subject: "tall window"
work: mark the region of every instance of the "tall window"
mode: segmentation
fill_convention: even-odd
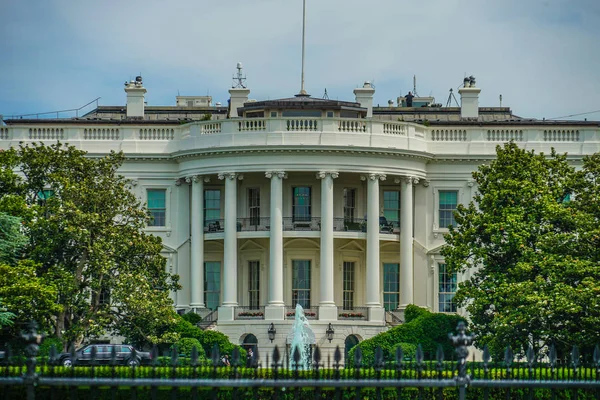
[[[457,276],[456,272],[449,273],[446,268],[446,264],[438,264],[439,274],[439,285],[438,289],[439,307],[439,312],[456,312],[456,306],[453,300],[457,289]]]
[[[304,309],[310,308],[311,275],[310,260],[292,260],[292,298],[293,306],[300,304]]]
[[[348,222],[354,222],[355,215],[356,201],[356,189],[352,188],[344,188],[344,210],[343,208],[344,216],[344,220]]]
[[[395,191],[383,190],[383,214],[386,219],[388,223],[392,223],[393,226],[398,227],[400,219],[400,192],[396,190]]]
[[[293,221],[311,221],[311,187],[293,187]]]
[[[248,292],[249,290],[249,309],[258,309],[260,300],[259,298],[260,270],[260,266],[259,261],[249,261],[248,267],[249,271]]]
[[[355,262],[343,262],[343,310],[352,310],[354,309],[355,271]]]
[[[250,226],[256,226],[260,224],[260,193],[259,188],[248,188],[248,202],[249,208]]]
[[[41,206],[45,204],[46,200],[54,196],[54,191],[50,189],[46,189],[37,193],[37,204]]]
[[[384,287],[383,291],[384,301],[384,307],[386,311],[397,310],[399,303],[399,264],[395,263],[383,263],[383,281]]]
[[[213,310],[217,309],[220,303],[220,291],[221,285],[220,281],[221,273],[221,262],[204,262],[204,293],[206,308]]]
[[[439,191],[439,228],[446,228],[450,225],[456,225],[454,217],[454,212],[457,206],[458,191]]]
[[[147,189],[147,198],[148,210],[151,216],[151,219],[148,225],[151,226],[165,226],[166,222],[166,189]]]
[[[204,191],[204,220],[206,225],[216,220],[221,220],[221,191],[217,189],[209,189]]]

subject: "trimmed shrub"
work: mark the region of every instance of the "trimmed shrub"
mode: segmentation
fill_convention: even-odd
[[[52,345],[54,345],[56,349],[57,354],[63,352],[63,344],[62,340],[56,337],[49,336],[45,338],[41,344],[39,345],[39,349],[38,356],[45,357],[49,356]]]
[[[415,304],[411,304],[406,307],[404,315],[405,321],[403,322],[407,323],[410,322],[419,317],[423,315],[431,314],[431,313],[428,309],[414,305]]]
[[[202,317],[196,313],[190,312],[183,315],[182,314],[182,319],[183,319],[188,322],[189,322],[193,325],[195,325],[199,323],[202,319]]]
[[[193,347],[197,348],[199,358],[205,358],[205,354],[204,349],[201,344],[200,341],[194,338],[182,338],[177,341],[175,345],[178,349],[179,355],[187,357],[191,357],[191,352]]]
[[[396,349],[399,345],[412,344],[415,349],[420,344],[424,353],[425,359],[435,359],[438,344],[441,344],[444,351],[445,359],[452,359],[454,348],[448,338],[448,333],[454,332],[459,321],[466,321],[458,315],[439,313],[433,313],[425,309],[415,306],[407,306],[407,312],[410,308],[410,313],[406,318],[407,322],[375,336],[358,344],[349,351],[349,357],[352,361],[356,350],[359,346],[362,352],[363,366],[369,366],[373,364],[376,347],[381,347],[385,361],[394,361]]]

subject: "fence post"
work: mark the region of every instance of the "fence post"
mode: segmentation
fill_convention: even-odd
[[[39,350],[38,344],[42,342],[43,336],[37,333],[37,325],[34,321],[30,321],[27,325],[25,330],[21,333],[21,337],[26,344],[25,350],[26,360],[26,372],[23,378],[23,381],[26,387],[27,400],[35,400],[35,387],[37,384],[38,377],[36,371],[36,357]]]
[[[455,349],[458,360],[457,370],[458,374],[455,379],[456,382],[459,389],[459,400],[466,400],[466,389],[470,381],[470,377],[467,373],[467,358],[469,353],[467,347],[471,345],[474,339],[473,335],[466,335],[466,329],[465,324],[462,320],[457,327],[458,334],[456,335],[448,334],[450,340]]]

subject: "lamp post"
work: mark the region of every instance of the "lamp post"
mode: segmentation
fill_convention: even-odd
[[[329,342],[331,343],[332,340],[335,332],[331,323],[329,323],[326,332],[326,336]]]
[[[269,327],[267,333],[268,331],[268,337],[272,344],[275,338],[276,330],[273,323],[271,323]]]

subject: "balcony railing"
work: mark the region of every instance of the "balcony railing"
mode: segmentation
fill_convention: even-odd
[[[270,231],[270,217],[252,217],[250,218],[238,218],[237,227],[238,225],[238,231],[244,232],[249,231]]]
[[[304,311],[305,317],[310,320],[314,320],[318,319],[318,307],[314,306],[316,307],[305,308]],[[285,318],[289,320],[294,319],[295,319],[295,307],[290,306],[286,306],[285,309]]]
[[[215,233],[224,232],[224,219],[218,219],[214,220],[207,220],[205,221],[204,232],[209,233]]]
[[[321,231],[321,218],[319,217],[295,218],[293,217],[283,217],[283,231]]]
[[[362,232],[366,232],[366,220],[357,218],[347,219],[349,218],[334,218],[334,231]]]
[[[338,320],[359,320],[368,321],[368,307],[352,307],[352,310],[338,310]]]
[[[234,308],[234,319],[239,320],[265,320],[265,307],[263,306],[256,307],[244,306],[239,306]]]

